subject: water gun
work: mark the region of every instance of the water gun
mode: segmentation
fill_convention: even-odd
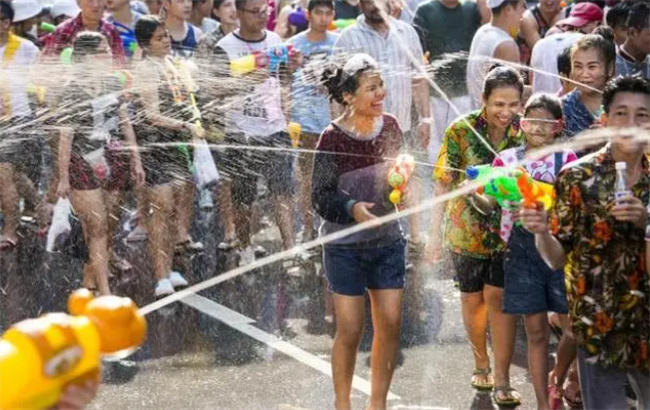
[[[522,195],[519,191],[517,184],[517,178],[522,170],[518,169],[515,170],[503,167],[493,167],[489,165],[470,166],[466,171],[467,178],[478,182],[482,186],[476,191],[480,194],[484,194],[495,199],[500,206],[506,209],[510,207],[511,202],[519,203],[522,199]]]
[[[125,53],[128,58],[134,55],[138,48],[138,45],[134,33],[131,32],[127,33],[120,33],[120,35]]]
[[[38,410],[53,407],[58,403],[63,389],[70,383],[83,383],[93,379],[99,381],[101,355],[113,355],[134,350],[143,343],[146,333],[146,322],[131,299],[114,296],[105,296],[94,299],[90,291],[82,288],[72,294],[67,302],[70,315],[63,313],[50,313],[35,319],[29,319],[15,324],[5,332],[0,340],[0,379],[2,383],[0,391],[0,410]]]
[[[552,185],[534,180],[524,169],[521,169],[517,181],[517,186],[523,198],[523,206],[527,208],[535,208],[540,201],[543,205],[545,210],[550,209],[555,198],[554,190]]]
[[[52,33],[56,30],[56,26],[52,24],[45,22],[41,22],[39,26],[40,30],[47,33]]]
[[[328,28],[329,31],[341,31],[348,27],[352,26],[356,23],[356,19],[339,19],[333,21],[330,24]]]
[[[411,155],[405,154],[401,154],[396,159],[394,164],[390,169],[388,175],[388,183],[391,188],[393,188],[389,196],[389,201],[396,206],[402,203],[404,199],[404,194],[415,166],[414,159]]]
[[[301,125],[298,123],[294,122],[290,122],[288,126],[288,129],[292,144],[292,148],[298,148],[300,140],[301,129]]]
[[[289,59],[295,52],[293,46],[289,44],[283,44],[271,48],[265,52],[255,52],[232,61],[230,65],[232,76],[239,77],[258,69],[268,67],[270,72],[276,72],[282,63],[288,63]]]

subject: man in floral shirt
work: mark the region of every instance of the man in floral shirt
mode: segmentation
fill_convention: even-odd
[[[609,144],[599,151],[582,159],[561,172],[556,182],[557,199],[548,224],[546,214],[543,210],[526,209],[522,213],[522,220],[527,228],[536,234],[536,244],[542,256],[551,267],[565,269],[573,332],[579,347],[578,355],[581,386],[585,409],[610,409],[627,408],[625,386],[628,379],[644,409],[650,404],[650,387],[648,350],[650,339],[650,283],[645,264],[645,250],[644,235],[648,218],[646,209],[650,193],[650,164],[643,152],[647,143],[638,141],[627,135],[613,135]],[[604,124],[615,132],[616,128],[650,125],[650,81],[636,77],[619,77],[608,84],[603,94]],[[616,177],[615,162],[627,163],[626,180],[632,194],[614,201]]]

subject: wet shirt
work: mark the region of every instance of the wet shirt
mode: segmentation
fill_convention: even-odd
[[[324,221],[320,229],[321,236],[348,228],[356,224],[352,214],[352,208],[356,202],[368,202],[376,204],[370,211],[380,217],[394,212],[396,208],[387,200],[391,190],[387,180],[390,163],[383,158],[396,158],[400,153],[402,141],[402,132],[396,119],[390,115],[384,115],[373,138],[362,138],[332,122],[323,132],[316,148],[313,178],[313,193],[312,197],[315,208]],[[388,245],[404,235],[397,220],[372,229],[365,230],[334,241],[329,244],[359,247]]]
[[[447,128],[439,155],[434,175],[436,182],[450,192],[465,180],[465,173],[444,168],[449,167],[464,170],[473,165],[490,164],[495,160],[495,156],[473,132],[471,126],[498,152],[525,144],[525,138],[520,129],[519,118],[515,119],[507,129],[504,138],[495,145],[490,142],[487,136],[487,123],[484,110],[478,110],[458,119]],[[444,246],[453,252],[477,258],[488,258],[504,249],[505,245],[499,236],[500,214],[495,212],[487,216],[482,214],[472,206],[467,195],[448,200],[444,218]]]
[[[58,26],[52,35],[46,37],[45,46],[43,53],[44,56],[57,56],[66,48],[71,47],[77,34],[85,30],[82,19],[81,13],[76,17],[68,20]],[[106,38],[111,49],[114,66],[118,68],[123,67],[125,63],[125,54],[121,38],[119,34],[113,25],[101,19],[98,31]]]
[[[202,34],[200,30],[192,24],[185,22],[186,33],[184,38],[181,40],[176,40],[172,38],[171,41],[172,53],[176,56],[187,58],[192,57],[195,53],[197,49],[199,41]]]
[[[628,223],[617,222],[609,212],[609,208],[614,198],[616,176],[615,165],[610,148],[607,146],[599,151],[581,159],[562,171],[555,184],[557,200],[551,212],[550,225],[551,231],[561,244],[567,255],[565,271],[573,332],[579,345],[591,355],[590,362],[595,362],[604,367],[648,369],[648,346],[650,339],[650,283],[645,266],[644,229],[637,228]],[[638,182],[630,189],[647,207],[650,188],[650,169],[647,158],[643,158],[643,172]]]
[[[567,137],[572,137],[579,133],[592,127],[597,121],[597,116],[590,112],[580,99],[580,90],[576,89],[562,98],[563,111],[565,116],[565,132]]]
[[[124,99],[122,92],[123,88],[116,76],[110,76],[103,80],[101,90],[97,95],[92,95],[87,92],[87,88],[73,80],[64,87],[57,110],[58,117],[56,123],[56,127],[68,127],[74,130],[72,147],[73,151],[84,156],[113,142],[123,139],[120,124],[119,109]]]
[[[639,75],[645,78],[650,78],[650,56],[647,56],[643,61],[637,62],[622,49],[619,48],[616,58],[615,67],[616,67],[615,71],[616,75],[627,76]]]

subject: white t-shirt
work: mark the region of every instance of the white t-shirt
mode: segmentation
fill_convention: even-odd
[[[229,131],[242,133],[247,136],[258,137],[265,137],[286,130],[286,121],[282,110],[280,82],[275,73],[271,73],[267,80],[257,85],[246,87],[246,80],[242,79],[242,93],[238,96],[242,101],[236,104],[232,104],[230,109],[226,113],[226,121]],[[266,30],[266,36],[260,41],[247,41],[238,36],[238,31],[227,35],[216,44],[227,53],[230,61],[249,55],[254,52],[264,52],[275,46],[282,44],[281,38],[273,32]]]
[[[550,74],[545,74],[535,71],[533,73],[533,90],[535,93],[540,92],[555,93],[561,88],[561,83],[558,77],[557,58],[563,51],[567,47],[572,44],[584,34],[577,32],[563,32],[543,38],[536,43],[532,51],[531,62],[530,64],[531,68],[543,71]]]
[[[467,69],[467,85],[469,94],[472,99],[472,109],[477,109],[481,107],[484,80],[488,71],[496,63],[488,59],[494,57],[495,50],[502,44],[506,42],[511,42],[516,45],[512,37],[505,31],[489,23],[480,27],[475,34],[471,44]],[[479,57],[488,57],[484,59]]]
[[[37,61],[40,53],[37,47],[31,42],[22,38],[18,38],[20,45],[9,63],[5,59],[5,54],[7,50],[7,45],[0,47],[0,68],[2,73],[0,81],[0,117],[4,117],[8,114],[12,117],[30,116],[32,112],[30,108],[27,92],[30,77],[29,73],[30,67],[34,65]],[[4,100],[7,92],[9,99],[9,106],[5,107]],[[7,109],[9,113],[5,112]]]

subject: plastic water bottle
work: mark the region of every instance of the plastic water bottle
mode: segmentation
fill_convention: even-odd
[[[627,167],[625,162],[617,162],[615,165],[617,176],[615,186],[615,201],[619,202],[621,198],[632,195],[632,193],[628,187],[626,180],[626,171]]]

